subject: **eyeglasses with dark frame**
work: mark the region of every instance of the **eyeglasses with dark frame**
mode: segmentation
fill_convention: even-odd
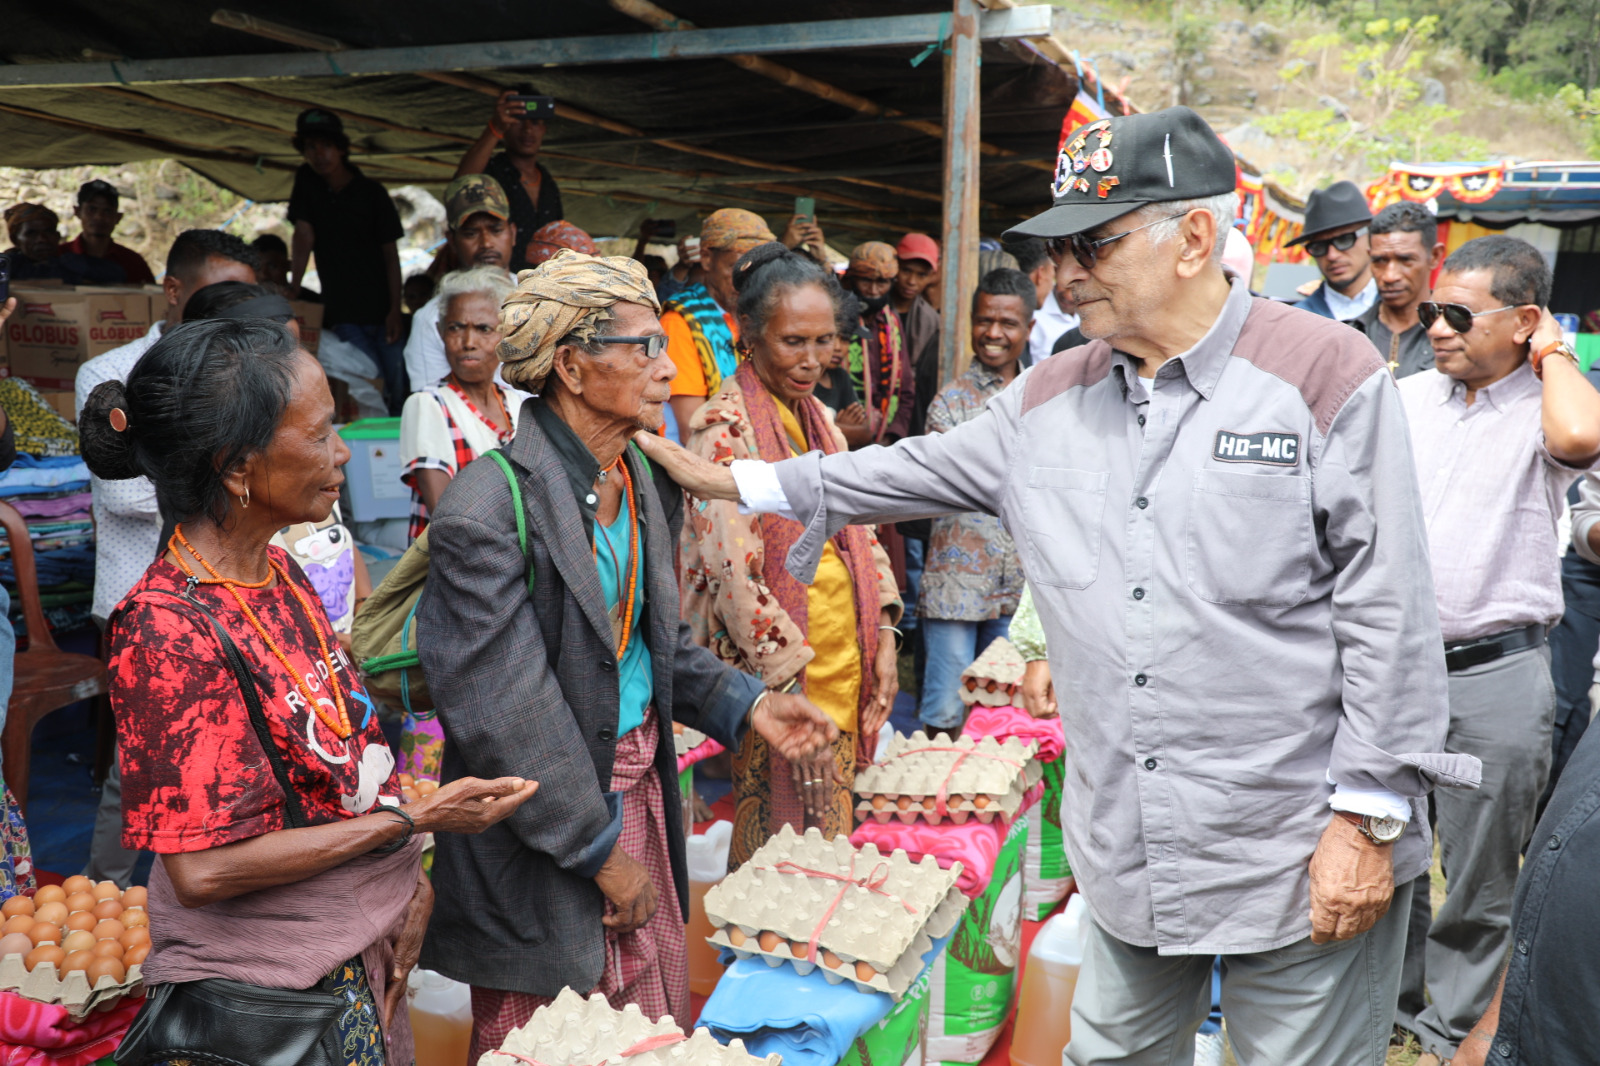
[[[1183,217],[1189,212],[1180,212],[1105,238],[1090,240],[1081,233],[1071,235],[1067,237],[1051,238],[1046,241],[1046,249],[1053,259],[1059,262],[1063,254],[1070,249],[1074,258],[1085,271],[1092,271],[1096,265],[1098,249],[1132,234],[1167,221]]]
[[[644,346],[648,358],[654,359],[665,353],[668,347],[668,338],[664,333],[650,336],[603,336],[596,338],[599,343],[606,344],[638,344]]]
[[[1357,238],[1368,233],[1368,229],[1364,227],[1331,238],[1314,240],[1307,242],[1304,247],[1308,255],[1315,259],[1320,259],[1326,255],[1330,247],[1340,251],[1347,251],[1352,248]]]
[[[1448,327],[1458,334],[1465,334],[1471,331],[1475,318],[1511,310],[1522,305],[1508,305],[1489,310],[1474,312],[1468,307],[1462,304],[1425,301],[1416,306],[1419,321],[1426,331],[1442,316]]]

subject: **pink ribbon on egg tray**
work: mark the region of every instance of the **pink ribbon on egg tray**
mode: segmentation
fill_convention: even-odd
[[[788,859],[768,868],[779,873],[799,874],[804,876],[843,882],[837,894],[824,913],[809,939],[806,960],[815,963],[822,932],[852,886],[861,887],[872,893],[881,895],[901,903],[909,914],[917,914],[917,907],[882,888],[889,878],[888,862],[881,862],[875,866],[870,874],[859,879],[855,877],[855,857],[852,855],[849,874],[844,875],[802,867]]]
[[[924,752],[960,752],[959,756],[952,764],[937,792],[935,811],[942,818],[949,814],[947,803],[949,783],[967,757],[974,757],[998,761],[1022,769],[1026,764],[1003,756],[979,752],[975,750],[951,745],[947,746],[929,746],[903,750],[890,758],[899,758]]]
[[[668,1033],[647,1038],[633,1045],[619,1053],[618,1058],[627,1058],[686,1041],[688,1037],[681,1033],[672,1034]],[[549,1066],[549,1064],[518,1053],[497,1049],[493,1053],[518,1060],[528,1066]],[[606,1066],[605,1062],[590,1065],[593,1066]]]

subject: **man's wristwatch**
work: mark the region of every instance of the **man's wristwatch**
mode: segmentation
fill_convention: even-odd
[[[1347,811],[1337,811],[1339,815],[1352,823],[1374,844],[1383,845],[1390,844],[1398,840],[1404,833],[1407,826],[1406,821],[1385,816],[1362,815]]]
[[[1542,378],[1543,364],[1546,359],[1551,356],[1558,356],[1571,360],[1575,367],[1581,368],[1581,364],[1575,352],[1563,339],[1552,343],[1532,353],[1530,363],[1536,375]]]

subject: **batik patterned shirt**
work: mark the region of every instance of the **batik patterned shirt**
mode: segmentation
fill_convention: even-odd
[[[955,621],[984,621],[1014,614],[1023,588],[1023,575],[1014,541],[997,517],[974,512],[941,517],[933,522],[921,587],[919,613],[924,618]],[[1004,390],[1006,381],[997,373],[975,359],[969,369],[939,392],[929,406],[926,425],[929,433],[944,432],[979,415],[989,399]]]

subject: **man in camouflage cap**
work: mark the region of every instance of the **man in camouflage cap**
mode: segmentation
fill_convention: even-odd
[[[508,272],[517,240],[517,231],[505,193],[497,180],[486,174],[468,174],[455,179],[447,188],[444,197],[448,230],[447,242],[456,270],[481,266],[497,267]],[[441,302],[435,296],[415,312],[410,336],[405,347],[405,365],[412,389],[418,390],[436,383],[450,372],[437,324]]]

